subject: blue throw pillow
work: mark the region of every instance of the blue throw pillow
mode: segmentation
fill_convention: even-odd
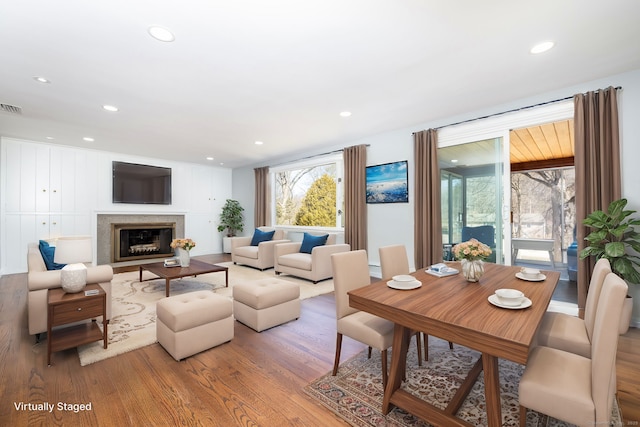
[[[300,249],[300,253],[306,253],[311,254],[313,248],[317,246],[323,246],[326,242],[329,234],[321,235],[317,236],[305,233],[303,239]]]
[[[276,230],[268,231],[269,232],[262,231],[258,229],[255,229],[253,237],[251,242],[251,246],[257,246],[262,242],[267,241],[271,241],[274,235],[275,231]]]
[[[47,269],[48,270],[59,270],[63,268],[66,264],[59,264],[54,262],[55,246],[50,246],[48,242],[41,240],[39,242],[39,248]]]

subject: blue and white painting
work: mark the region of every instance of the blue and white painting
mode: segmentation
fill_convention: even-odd
[[[400,161],[398,162],[390,163],[366,167],[366,199],[367,203],[408,203],[408,175],[407,171],[408,161]]]

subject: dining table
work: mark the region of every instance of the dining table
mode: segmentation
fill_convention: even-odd
[[[484,372],[484,390],[486,405],[487,425],[493,427],[502,426],[500,386],[498,362],[501,358],[525,365],[538,327],[547,309],[560,276],[557,271],[542,271],[537,277],[527,278],[520,273],[521,267],[484,263],[484,274],[478,282],[468,282],[461,273],[441,277],[429,269],[422,268],[411,274],[417,281],[414,289],[398,289],[388,277],[349,292],[349,303],[351,307],[376,315],[395,323],[391,365],[388,382],[384,391],[382,411],[385,415],[396,406],[434,425],[463,426],[472,425],[455,416],[481,373]],[[481,355],[444,410],[402,389],[402,383],[406,367],[406,356],[411,336],[416,330],[477,351]],[[503,305],[495,298],[496,289],[516,289],[522,291],[526,298],[522,304],[515,307]],[[446,262],[448,266],[461,271],[460,262]]]

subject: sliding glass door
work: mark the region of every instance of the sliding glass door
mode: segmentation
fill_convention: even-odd
[[[482,140],[439,148],[438,153],[441,175],[442,231],[445,256],[446,258],[452,245],[471,238],[475,238],[490,246],[493,252],[490,262],[505,263],[510,262],[510,253],[503,248],[510,248],[510,234],[504,232],[509,226],[509,221],[505,219],[504,212],[509,212],[509,193],[505,191],[505,173],[508,177],[508,161],[505,166],[504,138],[501,136]]]

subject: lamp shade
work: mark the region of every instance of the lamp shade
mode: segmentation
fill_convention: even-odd
[[[91,262],[93,253],[91,236],[69,236],[67,237],[59,237],[56,241],[56,248],[54,254],[54,262],[61,264],[80,263]]]

